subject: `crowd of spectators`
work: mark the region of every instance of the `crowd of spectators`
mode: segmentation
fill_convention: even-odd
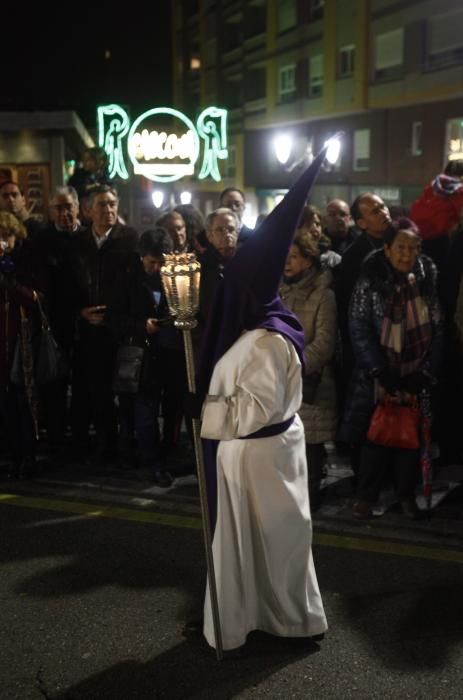
[[[193,345],[198,353],[214,295],[228,263],[254,232],[243,224],[245,194],[235,187],[225,189],[206,219],[193,205],[181,205],[162,213],[152,230],[136,231],[120,219],[118,192],[109,180],[98,149],[93,149],[72,181],[52,193],[49,223],[40,226],[28,215],[23,194],[15,182],[0,184],[0,405],[4,450],[11,461],[11,475],[18,477],[37,474],[36,432],[43,431],[49,464],[61,469],[71,460],[85,460],[89,469],[100,470],[116,463],[147,467],[158,484],[170,485],[169,463],[177,448],[183,422],[187,385],[182,339],[170,320],[160,276],[164,253],[195,252],[201,263],[200,307]],[[363,192],[350,204],[338,198],[327,203],[324,212],[309,204],[304,209],[286,264],[280,292],[282,300],[298,317],[304,329],[306,362],[301,415],[305,428],[312,509],[320,505],[327,441],[348,454],[358,483],[353,517],[369,518],[385,478],[393,478],[405,517],[418,517],[414,494],[419,481],[420,450],[393,449],[372,444],[366,436],[376,403],[385,393],[400,401],[416,396],[432,426],[432,437],[444,461],[462,462],[457,428],[461,415],[463,332],[463,161],[454,161],[427,186],[406,217],[393,221],[388,205],[374,192]],[[58,380],[40,387],[26,371],[29,360],[33,365],[41,323],[37,300],[44,306],[51,329],[67,359],[68,372]],[[113,381],[118,347],[131,344],[145,348],[145,368],[138,395],[114,394]],[[19,358],[23,365],[24,382],[11,379]]]

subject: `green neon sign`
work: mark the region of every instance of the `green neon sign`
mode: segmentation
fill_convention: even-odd
[[[157,182],[171,182],[194,174],[196,164],[201,154],[202,160],[198,178],[203,179],[210,177],[216,181],[221,181],[219,161],[228,158],[227,139],[227,110],[215,107],[207,107],[199,116],[195,126],[191,120],[178,110],[170,108],[154,108],[146,111],[134,120],[131,126],[129,117],[125,110],[119,105],[112,104],[98,107],[98,141],[108,154],[110,177],[116,176],[127,180],[129,176],[124,156],[123,139],[127,134],[127,153],[133,167],[133,172]]]
[[[122,140],[129,131],[130,122],[127,113],[118,105],[112,104],[104,107],[99,107],[97,111],[99,142],[99,146],[104,148],[108,156],[108,163],[109,177],[113,178],[117,176],[127,180],[129,176],[125,165],[123,151]],[[109,122],[107,126],[105,120]]]

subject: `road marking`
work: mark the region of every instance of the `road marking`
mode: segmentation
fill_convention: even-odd
[[[201,529],[201,519],[193,517],[133,510],[126,508],[109,505],[98,505],[72,501],[58,501],[49,499],[0,493],[0,504],[39,509],[83,515],[89,518],[109,518],[137,522],[195,529]]]
[[[428,546],[408,544],[384,540],[350,537],[350,536],[315,533],[313,539],[315,544],[323,546],[393,555],[457,563],[463,564],[463,551],[459,550],[441,549]]]
[[[142,511],[110,505],[98,505],[72,501],[62,501],[4,493],[0,493],[0,504],[76,514],[89,518],[109,518],[147,524],[162,525],[179,528],[201,529],[201,519],[197,517]],[[375,539],[323,533],[315,533],[313,538],[314,544],[327,547],[425,559],[463,564],[463,551],[454,549],[444,549],[427,546]]]

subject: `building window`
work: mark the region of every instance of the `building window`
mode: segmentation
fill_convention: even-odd
[[[418,156],[422,155],[422,121],[416,121],[412,123],[411,151],[413,156]]]
[[[278,79],[278,95],[280,103],[290,102],[294,100],[296,92],[296,84],[295,80],[296,74],[296,68],[295,64],[292,64],[279,68]]]
[[[243,82],[240,76],[231,76],[222,82],[222,98],[224,101],[224,105],[229,109],[240,109],[243,105]]]
[[[250,68],[245,72],[244,87],[244,92],[245,100],[248,101],[261,100],[266,98],[266,71],[265,66],[261,68]]]
[[[193,71],[198,71],[201,67],[201,62],[199,56],[191,56],[190,61],[190,70]]]
[[[324,6],[325,2],[324,0],[310,0],[310,18],[313,20],[317,20],[323,17]]]
[[[355,66],[355,45],[348,45],[340,48],[338,55],[338,77],[342,78],[347,77],[353,75]]]
[[[403,64],[403,57],[404,33],[403,28],[402,28],[376,36],[375,41],[375,61],[374,66],[375,70],[374,79],[395,79],[401,77]]]
[[[297,11],[296,0],[279,0],[278,5],[278,30],[280,33],[286,31],[295,27],[297,22]]]
[[[319,55],[311,57],[309,63],[309,96],[314,97],[320,97],[323,93],[323,55],[319,54]]]
[[[354,131],[353,156],[353,171],[368,171],[370,167],[370,129],[360,129]]]
[[[254,2],[250,3],[245,6],[245,15],[244,30],[245,40],[266,33],[267,11],[265,0],[254,0]]]
[[[444,164],[449,160],[459,160],[463,159],[463,117],[459,118],[453,119],[447,121]]]
[[[222,50],[226,52],[233,51],[241,47],[243,41],[242,26],[242,17],[239,13],[226,18],[223,26],[222,47],[221,45]]]
[[[463,8],[429,18],[427,29],[427,67],[432,69],[443,68],[453,65],[463,63],[463,35],[462,31],[463,17]]]
[[[217,58],[217,43],[216,39],[212,39],[205,42],[205,63],[207,67],[215,65]]]

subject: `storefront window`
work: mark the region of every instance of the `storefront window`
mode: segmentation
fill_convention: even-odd
[[[447,122],[444,159],[444,165],[450,160],[463,160],[463,117],[449,120]]]

